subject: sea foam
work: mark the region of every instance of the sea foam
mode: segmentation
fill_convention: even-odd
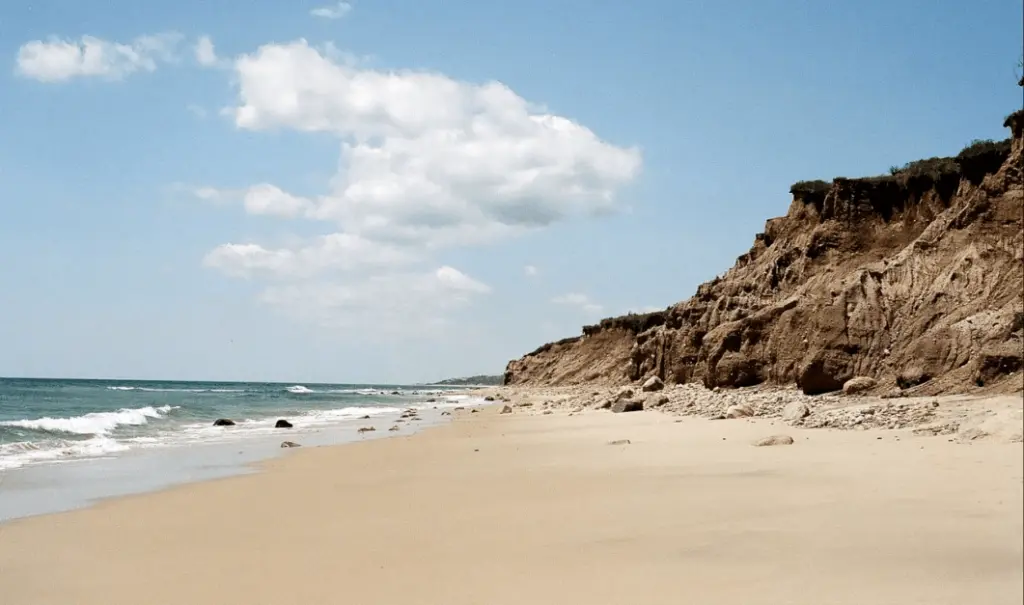
[[[158,407],[149,406],[132,409],[123,409],[111,412],[96,412],[74,417],[62,418],[47,417],[36,419],[28,419],[0,422],[0,426],[4,426],[57,433],[66,433],[82,435],[106,435],[120,426],[136,426],[145,424],[151,419],[161,418],[176,407],[166,405]]]

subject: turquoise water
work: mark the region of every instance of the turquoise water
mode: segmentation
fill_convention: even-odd
[[[385,421],[409,408],[429,409],[459,404],[463,397],[451,393],[455,388],[375,385],[182,382],[144,381],[20,379],[0,378],[0,471],[37,465],[121,456],[128,452],[205,444],[230,443],[259,437],[294,435],[353,425],[365,421],[365,416]],[[220,417],[235,420],[237,426],[215,427],[211,423]],[[294,424],[294,429],[274,429],[275,422],[283,418]]]

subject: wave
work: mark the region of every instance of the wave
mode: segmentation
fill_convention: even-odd
[[[236,393],[245,392],[245,389],[221,389],[217,388],[211,389],[185,389],[163,388],[155,388],[132,386],[107,386],[107,390],[122,391],[157,392],[172,392],[195,393]]]
[[[97,436],[89,439],[78,441],[55,440],[43,443],[27,442],[20,442],[0,444],[0,470],[7,470],[17,468],[34,463],[90,458],[94,459],[129,450],[129,447],[108,437]]]
[[[145,424],[151,419],[161,418],[177,407],[166,405],[158,407],[149,406],[131,409],[127,408],[112,412],[96,412],[74,417],[62,418],[47,417],[36,419],[28,419],[0,422],[0,426],[4,426],[55,433],[104,436],[120,426],[136,426]]]
[[[307,394],[314,393],[314,391],[302,385],[296,385],[285,388],[285,390],[290,393],[295,394]]]

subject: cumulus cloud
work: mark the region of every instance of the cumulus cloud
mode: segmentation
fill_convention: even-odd
[[[109,80],[118,80],[137,72],[151,72],[156,70],[159,63],[175,61],[181,35],[171,32],[138,37],[128,44],[108,41],[91,36],[82,36],[80,40],[71,40],[51,38],[46,41],[37,40],[26,43],[19,48],[15,71],[22,76],[50,83],[66,81],[78,77],[97,77]]]
[[[227,111],[239,129],[255,131],[284,130],[328,134],[338,138],[340,149],[337,175],[314,197],[297,196],[267,182],[243,190],[201,189],[195,195],[212,201],[241,202],[247,213],[323,221],[338,232],[304,247],[273,250],[256,243],[225,244],[210,252],[205,264],[230,274],[300,280],[337,267],[341,256],[352,275],[343,284],[307,283],[277,287],[267,300],[278,306],[301,305],[306,317],[321,317],[325,307],[340,312],[368,299],[358,292],[375,292],[394,283],[381,274],[381,268],[403,265],[408,257],[428,263],[431,253],[442,248],[483,244],[573,218],[604,213],[618,208],[619,193],[640,173],[641,152],[603,141],[589,128],[532,104],[500,82],[470,83],[426,71],[380,71],[363,67],[301,41],[265,45],[233,62],[239,101]],[[419,296],[450,296],[453,291],[484,293],[476,281],[449,267],[420,283]],[[317,304],[314,313],[296,292],[323,292],[326,299],[346,304]],[[359,251],[327,252],[327,237],[359,244]],[[407,303],[434,310],[444,308],[409,299]],[[373,266],[376,272],[371,279],[358,271]],[[600,309],[588,300],[586,309]]]
[[[589,314],[599,313],[603,310],[603,306],[592,301],[587,295],[579,293],[568,293],[551,299],[553,303],[577,308]]]
[[[315,17],[333,20],[340,19],[346,16],[352,9],[351,3],[342,1],[332,5],[316,8],[310,11],[310,14]]]
[[[469,238],[481,228],[510,232],[545,226],[573,216],[606,212],[615,207],[617,190],[637,177],[641,163],[639,149],[618,147],[599,139],[591,130],[567,118],[540,111],[501,83],[471,84],[428,72],[382,72],[336,63],[301,40],[290,44],[268,45],[236,61],[240,102],[233,112],[237,127],[252,130],[286,129],[333,133],[342,140],[340,167],[330,190],[319,201],[314,217],[344,224],[348,230],[367,232],[418,232],[420,236],[459,229]],[[434,229],[409,229],[427,225]]]
[[[523,267],[524,273],[527,277],[533,277],[538,275],[539,271],[537,267],[532,265],[527,265]]]

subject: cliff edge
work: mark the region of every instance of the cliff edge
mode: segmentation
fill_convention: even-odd
[[[884,176],[795,183],[791,190],[793,198],[786,216],[770,219],[751,247],[724,275],[699,286],[695,295],[660,312],[611,318],[583,328],[583,335],[548,344],[508,364],[503,381],[508,385],[614,384],[645,380],[654,375],[669,383],[703,382],[708,388],[796,383],[808,395],[838,390],[852,377],[873,377],[881,388],[917,394],[974,391],[1016,392],[1024,388],[1024,111],[1019,110],[1005,119],[1012,136],[1003,142],[978,141],[953,158],[934,158],[911,163]]]

